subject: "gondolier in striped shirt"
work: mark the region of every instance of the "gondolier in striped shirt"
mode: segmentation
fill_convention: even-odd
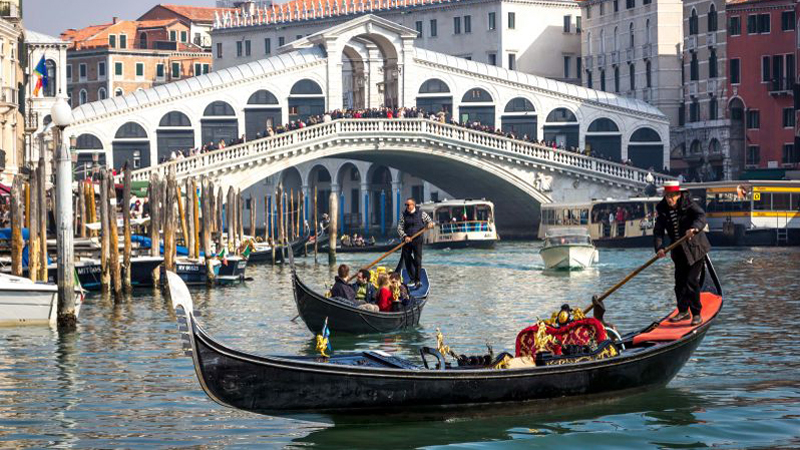
[[[705,212],[693,201],[689,195],[682,192],[679,181],[666,181],[664,188],[664,199],[656,205],[657,215],[653,233],[655,250],[660,258],[665,256],[664,236],[668,235],[673,243],[686,234],[690,237],[670,253],[675,266],[675,291],[677,299],[678,314],[669,320],[676,323],[692,318],[692,325],[702,324],[700,293],[700,280],[703,273],[705,256],[710,250],[710,244],[705,234],[706,223]]]
[[[398,268],[404,265],[409,277],[413,283],[414,287],[418,287],[420,283],[420,275],[422,264],[422,253],[423,239],[422,235],[418,236],[412,240],[411,237],[427,226],[429,229],[434,227],[434,223],[426,213],[416,207],[416,201],[412,198],[406,199],[406,206],[399,220],[398,227],[398,232],[400,239],[406,243],[402,248],[401,259]]]

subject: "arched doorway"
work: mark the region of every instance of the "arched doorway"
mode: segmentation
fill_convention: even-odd
[[[136,122],[127,122],[120,127],[115,134],[115,138],[112,144],[113,150],[113,168],[117,170],[121,169],[127,161],[133,169],[143,168],[150,166],[150,142],[144,128]]]
[[[634,166],[645,169],[653,168],[658,169],[664,165],[664,146],[658,133],[651,128],[647,127],[638,128],[632,135],[628,147],[628,158]]]
[[[579,127],[575,114],[568,109],[563,108],[557,108],[551,111],[546,118],[546,122],[543,128],[544,132],[544,140],[547,142],[555,142],[559,148],[579,148]]]
[[[309,188],[309,196],[313,199],[315,188],[317,193],[317,208],[319,219],[325,213],[329,213],[329,207],[328,200],[332,187],[332,178],[330,173],[327,168],[321,165],[315,165],[309,172],[308,180]],[[313,212],[313,200],[309,205],[309,210]]]
[[[745,105],[743,101],[740,97],[734,97],[729,103],[729,117],[731,123],[729,145],[730,171],[728,175],[728,179],[737,179],[743,170],[745,162]]]
[[[314,81],[308,79],[304,79],[297,82],[292,86],[288,102],[289,108],[289,121],[296,121],[298,120],[305,121],[311,116],[324,114],[325,110],[325,99],[321,87]]]
[[[274,128],[282,122],[282,111],[278,103],[276,96],[267,90],[258,90],[249,97],[245,111],[245,132],[247,141],[266,136],[267,128]]]
[[[222,140],[227,145],[234,140],[238,138],[238,120],[234,111],[229,103],[222,101],[214,101],[205,108],[201,122],[202,126],[202,145],[213,143],[218,145]]]
[[[362,200],[361,195],[361,175],[359,169],[352,163],[345,163],[339,168],[336,179],[340,190],[339,205],[339,210],[340,230],[347,233],[358,232],[363,228],[363,221],[361,211]]]
[[[590,156],[611,160],[617,162],[621,162],[621,134],[619,129],[615,122],[607,118],[598,118],[592,122],[588,128],[585,140],[586,147],[590,152]]]
[[[351,45],[346,45],[342,53],[342,78],[343,108],[348,109],[360,109],[365,107],[365,93],[366,69],[365,62],[361,54],[352,45],[356,45],[351,42]],[[362,44],[357,46],[365,52],[368,51],[367,46]]]
[[[485,90],[481,88],[472,88],[463,95],[459,109],[459,121],[462,123],[472,123],[477,122],[482,125],[495,128],[495,107],[491,95]]]
[[[75,166],[76,177],[80,179],[88,178],[95,169],[101,166],[105,166],[106,162],[105,154],[102,143],[95,135],[85,133],[78,136],[76,140],[75,150],[77,154],[77,159]]]
[[[166,114],[160,119],[159,126],[157,130],[157,159],[160,163],[170,159],[172,152],[182,151],[186,155],[189,151],[195,147],[194,131],[190,120],[184,113],[177,111],[173,111]]]
[[[433,78],[425,81],[420,87],[416,101],[416,106],[421,109],[427,114],[437,114],[441,112],[445,113],[445,120],[448,121],[452,118],[452,111],[453,99],[449,87],[443,80]]]
[[[533,140],[538,140],[538,118],[534,107],[531,101],[522,97],[518,97],[511,100],[506,104],[502,118],[502,131],[507,133],[511,131],[517,138],[522,138],[526,137]]]

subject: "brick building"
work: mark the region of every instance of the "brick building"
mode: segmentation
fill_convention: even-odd
[[[797,41],[795,3],[790,0],[747,0],[727,3],[728,32],[727,41],[728,71],[727,86],[729,99],[727,107],[733,133],[737,127],[744,130],[744,164],[746,171],[742,177],[759,178],[770,175],[762,169],[779,170],[796,167],[800,161],[795,143],[795,115],[793,92],[797,72],[796,61]]]
[[[192,26],[177,18],[169,18],[154,20],[131,21],[114,19],[111,23],[87,27],[79,30],[71,29],[61,34],[62,39],[70,43],[67,55],[67,93],[73,106],[114,96],[118,96],[183,78],[208,73],[211,69],[212,55],[201,46],[190,42]]]
[[[234,8],[218,7],[202,7],[166,4],[160,4],[155,6],[137,19],[141,21],[163,20],[172,19],[177,20],[182,24],[189,28],[187,36],[180,35],[180,42],[189,43],[209,51],[211,47],[211,40],[210,33],[214,24],[215,16],[218,17],[226,12],[236,11]]]

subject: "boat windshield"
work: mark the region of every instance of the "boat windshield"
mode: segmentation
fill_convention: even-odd
[[[545,238],[545,245],[556,245],[579,244],[591,244],[591,240],[589,232],[587,229],[578,227],[570,227],[566,228],[553,228],[546,231]]]
[[[472,232],[485,231],[489,231],[489,223],[493,222],[491,205],[487,204],[473,204],[471,205],[463,205],[443,206],[436,209],[434,218],[436,222],[440,227],[442,233]]]

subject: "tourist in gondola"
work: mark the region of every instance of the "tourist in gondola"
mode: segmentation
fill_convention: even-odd
[[[355,299],[355,292],[353,288],[347,281],[350,269],[347,265],[343,264],[338,267],[338,274],[335,278],[335,282],[331,290],[331,297],[336,297],[346,299],[352,301]]]
[[[352,286],[355,292],[355,298],[356,302],[375,303],[375,287],[370,281],[371,276],[369,270],[365,269],[360,269],[357,274],[356,281]]]
[[[393,296],[393,300],[394,304],[393,309],[398,311],[409,305],[411,299],[409,293],[407,286],[402,281],[401,273],[394,272],[389,275],[389,286]]]
[[[415,287],[420,286],[420,275],[422,264],[422,253],[423,239],[421,235],[413,239],[411,237],[426,227],[430,229],[434,227],[434,223],[426,213],[416,207],[416,201],[412,198],[406,199],[406,208],[403,212],[399,220],[398,227],[398,234],[405,244],[402,248],[401,261],[395,272],[399,272],[402,265],[404,264],[406,270]]]
[[[381,312],[388,312],[392,311],[393,297],[391,290],[389,288],[389,276],[385,273],[381,273],[378,277],[377,283],[378,285],[378,290],[376,296],[376,302]]]
[[[682,192],[679,181],[667,181],[664,187],[664,199],[655,207],[658,213],[653,233],[655,250],[660,258],[665,257],[664,235],[668,235],[673,242],[684,236],[690,237],[670,253],[675,266],[675,291],[677,299],[678,314],[669,321],[674,323],[690,319],[692,325],[702,324],[700,293],[700,281],[704,268],[704,257],[710,250],[710,244],[704,232],[706,225],[705,211],[693,201],[688,193]]]

